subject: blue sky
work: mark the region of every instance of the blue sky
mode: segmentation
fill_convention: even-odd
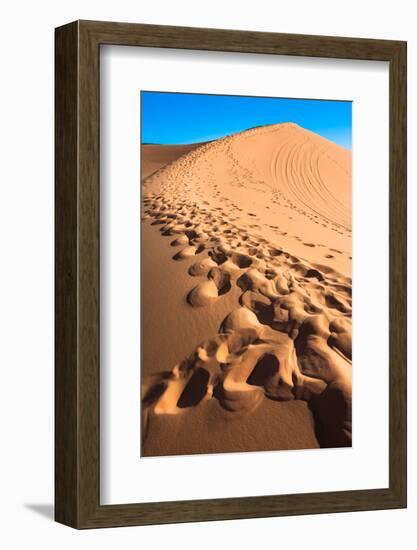
[[[352,102],[346,101],[296,99],[196,94],[190,94],[141,91],[142,108],[141,113],[142,143],[183,144],[212,140],[256,126],[286,122],[293,122],[349,149],[352,145],[351,129],[352,123]]]

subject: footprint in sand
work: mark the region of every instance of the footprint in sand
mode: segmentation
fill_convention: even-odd
[[[189,240],[187,236],[185,235],[181,235],[181,236],[177,238],[171,242],[171,246],[189,245]]]
[[[210,257],[199,262],[192,264],[188,270],[188,274],[192,276],[204,276],[208,274],[210,270],[217,266],[216,262]]]
[[[230,279],[230,275],[222,271],[217,267],[211,269],[208,275],[208,280],[199,284],[188,293],[187,302],[194,307],[201,307],[209,304],[215,301],[218,297],[223,295],[230,291],[231,287]]]
[[[175,260],[182,260],[187,259],[196,255],[204,251],[205,247],[205,246],[201,244],[197,246],[192,245],[188,246],[181,250],[173,256],[174,261]]]

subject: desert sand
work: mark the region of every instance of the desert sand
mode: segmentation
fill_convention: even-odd
[[[162,146],[153,144],[143,144],[141,148],[142,150],[141,175],[142,179],[147,178],[161,168],[175,161],[180,157],[202,145],[203,144],[175,145],[166,145]]]
[[[352,441],[351,416],[352,375],[351,349],[352,284],[351,275],[351,152],[291,122],[255,128],[208,143],[186,146],[142,146],[142,456],[295,449],[350,446]]]

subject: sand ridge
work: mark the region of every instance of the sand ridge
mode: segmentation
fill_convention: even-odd
[[[173,145],[167,145],[162,148],[160,146],[153,144],[142,144],[142,150],[143,152],[141,166],[141,176],[143,180],[148,177],[159,170],[159,169],[172,163],[180,157],[202,145],[201,144]]]
[[[185,263],[188,276],[197,282],[184,298],[190,307],[201,313],[201,322],[210,315],[214,304],[237,288],[239,297],[227,316],[218,320],[218,332],[204,342],[195,342],[188,357],[180,357],[171,370],[146,376],[146,367],[142,379],[143,427],[143,454],[152,456],[152,427],[157,419],[188,415],[214,402],[234,418],[247,418],[267,400],[278,403],[295,400],[305,400],[313,416],[315,432],[320,445],[326,447],[351,446],[351,319],[352,297],[351,272],[351,161],[350,152],[292,123],[254,129],[200,146],[147,178],[143,183],[143,222],[157,227],[173,248],[172,261]],[[272,440],[264,450],[277,448]],[[287,448],[300,448],[297,442]]]

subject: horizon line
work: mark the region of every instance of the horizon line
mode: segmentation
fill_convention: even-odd
[[[141,140],[141,145],[170,146],[179,146],[200,145],[211,143],[218,140],[228,137],[240,134],[245,132],[251,130],[258,128],[265,128],[269,126],[277,126],[286,124],[290,124],[300,128],[305,131],[316,135],[327,141],[328,141],[341,148],[351,152],[353,148],[346,147],[328,138],[317,132],[311,130],[291,121],[287,121],[285,122],[275,123],[250,126],[242,130],[226,134],[220,134],[218,137],[206,139],[200,139],[195,141],[185,142],[177,142],[173,143],[165,142],[142,142]]]

